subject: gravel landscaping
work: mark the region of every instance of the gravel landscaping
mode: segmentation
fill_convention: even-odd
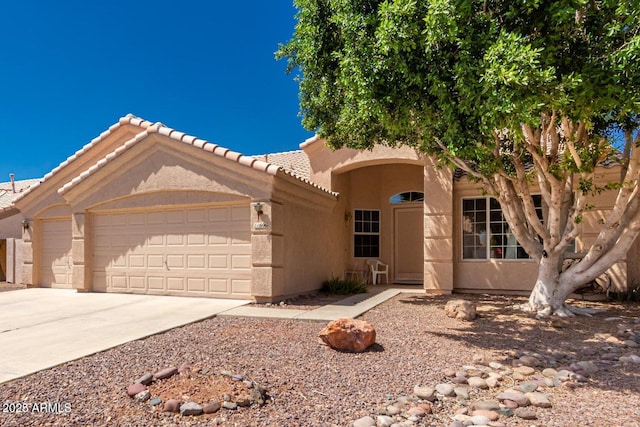
[[[447,317],[442,309],[450,297],[433,297],[420,294],[401,294],[360,317],[376,326],[377,342],[370,350],[359,354],[338,352],[320,344],[317,335],[325,323],[283,320],[235,318],[214,318],[134,342],[0,385],[3,411],[0,415],[1,426],[143,426],[328,426],[383,425],[449,426],[478,421],[498,426],[640,426],[640,308],[636,305],[588,303],[588,307],[607,307],[607,313],[567,320],[539,321],[511,308],[524,299],[512,297],[462,296],[477,303],[479,318],[469,323]],[[144,374],[187,364],[220,375],[236,375],[248,384],[260,384],[266,391],[266,404],[241,407],[220,408],[209,414],[190,416],[164,411],[153,394],[141,401],[128,396],[126,389]],[[511,402],[522,400],[525,393],[534,404],[509,409]],[[493,411],[500,416],[494,421],[478,418]]]

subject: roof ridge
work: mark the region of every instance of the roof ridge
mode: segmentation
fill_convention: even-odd
[[[255,154],[249,155],[252,157],[258,157],[267,155],[270,156],[272,155],[283,154],[298,153],[305,152],[301,149],[298,149],[294,150],[284,151],[268,153],[259,154]]]
[[[131,113],[129,113],[124,116],[119,118],[117,122],[112,125],[78,150],[45,175],[40,181],[40,182],[30,187],[18,197],[13,202],[20,200],[30,193],[41,184],[49,179],[56,174],[63,168],[74,162],[78,157],[103,140],[117,129],[127,124],[131,124],[143,128],[147,128],[153,124]]]
[[[57,190],[59,194],[64,194],[80,182],[100,169],[112,160],[153,133],[157,133],[170,138],[196,147],[220,157],[226,158],[248,167],[274,175],[283,168],[280,166],[257,159],[251,156],[244,155],[208,141],[171,128],[159,122],[154,123],[144,122],[149,124],[144,131],[127,141],[83,172]],[[134,116],[130,120],[143,120]]]

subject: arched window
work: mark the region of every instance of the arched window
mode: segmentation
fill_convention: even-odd
[[[424,201],[424,192],[419,192],[410,191],[406,192],[399,193],[391,197],[389,201],[392,204],[396,204],[412,202],[420,202]]]

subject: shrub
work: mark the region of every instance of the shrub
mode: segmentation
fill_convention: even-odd
[[[341,279],[337,277],[332,277],[332,278],[324,282],[322,286],[321,291],[331,294],[343,295],[363,293],[367,293],[366,282],[351,278],[347,279]]]

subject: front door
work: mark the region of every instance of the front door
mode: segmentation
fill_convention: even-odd
[[[423,213],[422,202],[418,205],[410,206],[398,206],[393,208],[394,216],[394,283],[422,284],[423,280],[424,262],[424,255],[423,251],[424,243],[423,220]]]

